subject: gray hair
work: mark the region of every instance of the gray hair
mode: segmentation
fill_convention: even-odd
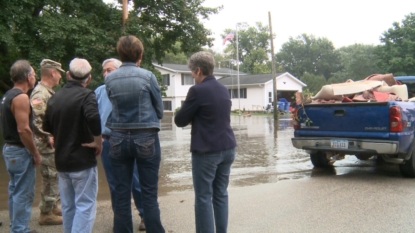
[[[78,81],[83,83],[89,78],[92,68],[88,61],[85,59],[79,58],[75,58],[70,62],[69,67],[69,71],[70,75],[73,80]]]
[[[111,62],[113,62],[114,66],[118,69],[122,64],[123,63],[119,60],[114,58],[111,58],[104,60],[102,64],[102,67],[104,67],[106,63]]]
[[[11,66],[10,70],[10,74],[11,80],[15,83],[17,83],[22,82],[26,80],[28,75],[32,73],[32,68],[30,62],[26,60],[18,60]]]
[[[210,53],[205,51],[202,51],[195,53],[189,58],[188,62],[188,66],[191,71],[195,71],[198,68],[202,69],[201,70],[203,75],[208,76],[206,75],[211,75],[213,74],[215,61],[213,55]]]

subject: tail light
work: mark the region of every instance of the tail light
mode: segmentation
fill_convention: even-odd
[[[401,110],[399,106],[393,106],[389,108],[390,129],[390,132],[402,132],[403,126],[401,115]]]
[[[293,109],[291,113],[292,113],[292,116],[291,123],[293,126],[295,130],[301,129],[300,128],[300,124],[298,120],[298,116],[297,116],[299,108],[297,107]]]

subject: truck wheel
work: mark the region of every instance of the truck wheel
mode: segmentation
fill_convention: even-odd
[[[311,161],[315,168],[316,167],[329,167],[330,165],[329,160],[326,155],[326,154],[320,151],[315,152],[311,153],[310,152],[310,157]]]
[[[405,161],[405,163],[399,165],[401,175],[405,177],[415,178],[415,151],[413,151],[409,160]]]

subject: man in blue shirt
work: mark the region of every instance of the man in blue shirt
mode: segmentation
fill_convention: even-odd
[[[102,161],[106,175],[110,190],[111,198],[113,204],[115,184],[114,176],[111,169],[111,165],[109,155],[110,146],[109,139],[111,130],[105,126],[107,119],[112,110],[112,106],[107,94],[106,90],[105,85],[100,85],[95,91],[97,98],[99,111],[101,119],[102,132],[103,142],[103,148],[101,156]],[[141,219],[139,227],[140,232],[146,230],[143,218],[143,208],[141,196],[141,191],[137,169],[136,164],[134,167],[134,175],[132,185],[132,193],[136,207],[139,212]],[[112,58],[105,60],[102,64],[103,69],[102,71],[104,80],[106,75],[120,67],[122,63],[119,60]]]

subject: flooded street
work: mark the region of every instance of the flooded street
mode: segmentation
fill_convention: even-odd
[[[230,187],[237,187],[268,183],[273,183],[284,180],[308,178],[314,176],[340,175],[352,172],[376,171],[375,160],[359,161],[353,156],[347,156],[345,160],[336,162],[334,169],[324,170],[314,170],[307,153],[292,146],[291,139],[294,130],[290,124],[290,116],[285,116],[275,122],[271,116],[259,116],[250,117],[236,116],[231,117],[231,124],[237,140],[236,158],[231,170]],[[190,142],[190,127],[179,128],[174,125],[172,117],[166,117],[162,122],[162,129],[159,134],[162,152],[162,159],[160,171],[159,190],[160,196],[179,191],[192,190]],[[9,179],[3,159],[0,159],[0,210],[7,209],[7,187]],[[98,200],[109,200],[109,191],[102,165],[99,158],[99,185]],[[40,175],[38,171],[37,175],[36,192],[34,206],[38,205],[40,194]],[[399,176],[399,172],[394,167],[390,169],[380,169],[382,173],[388,172],[388,176]],[[274,126],[278,126],[278,130],[274,131]]]
[[[243,186],[264,183],[275,182],[281,179],[288,179],[304,177],[304,172],[309,171],[312,167],[311,163],[307,154],[293,147],[290,140],[293,134],[293,129],[289,122],[289,117],[282,118],[278,122],[278,130],[274,135],[274,119],[270,116],[253,116],[249,117],[239,116],[231,116],[231,124],[237,140],[238,145],[236,149],[237,155],[231,171],[231,181],[230,186]],[[159,134],[162,152],[162,159],[160,171],[159,192],[160,195],[165,195],[170,192],[188,190],[192,189],[191,169],[190,138],[190,126],[183,128],[179,128],[175,126],[172,117],[166,117],[162,122],[162,129]],[[0,210],[7,209],[7,187],[9,179],[3,159],[0,159]],[[103,168],[99,158],[99,185],[98,200],[109,200],[109,192]],[[39,193],[41,181],[39,171],[37,174],[36,193],[34,207],[38,204],[40,195]]]
[[[270,116],[253,116],[249,117],[237,116],[232,116],[231,121],[231,125],[233,129],[237,140],[236,157],[235,161],[232,166],[230,184],[230,186],[243,186],[264,183],[275,182],[281,179],[288,179],[304,177],[303,172],[310,171],[312,166],[306,153],[293,147],[290,140],[293,134],[293,129],[287,117],[277,120],[278,130],[274,135],[274,119]],[[162,195],[171,191],[192,189],[190,154],[189,150],[190,146],[190,127],[180,128],[173,126],[171,130],[162,130],[160,133],[160,138],[162,150],[162,163],[160,171],[160,194]]]
[[[354,156],[348,156],[343,160],[335,162],[333,167],[325,169],[314,169],[306,152],[295,148],[291,144],[293,129],[287,116],[275,122],[271,116],[231,116],[232,124],[238,144],[236,160],[232,166],[229,191],[230,201],[229,232],[351,232],[412,232],[415,227],[411,217],[415,208],[413,201],[415,197],[413,186],[414,179],[406,179],[400,176],[398,166],[380,162],[375,158],[363,161],[359,160]],[[177,128],[170,117],[163,120],[160,135],[162,154],[159,188],[159,200],[162,221],[168,233],[195,232],[193,207],[194,199],[191,174],[190,135],[190,127]],[[97,215],[93,233],[111,233],[113,217],[107,183],[100,159],[99,160],[99,183]],[[9,178],[6,172],[3,159],[0,159],[0,219],[3,223],[0,232],[6,232],[8,223],[7,198],[7,185]],[[39,226],[37,221],[39,213],[38,205],[40,196],[40,175],[38,171],[36,189],[37,189],[30,226],[45,233],[62,232],[62,226]],[[133,214],[134,226],[138,228],[139,219],[138,214]],[[274,131],[274,126],[278,126],[278,130]]]

